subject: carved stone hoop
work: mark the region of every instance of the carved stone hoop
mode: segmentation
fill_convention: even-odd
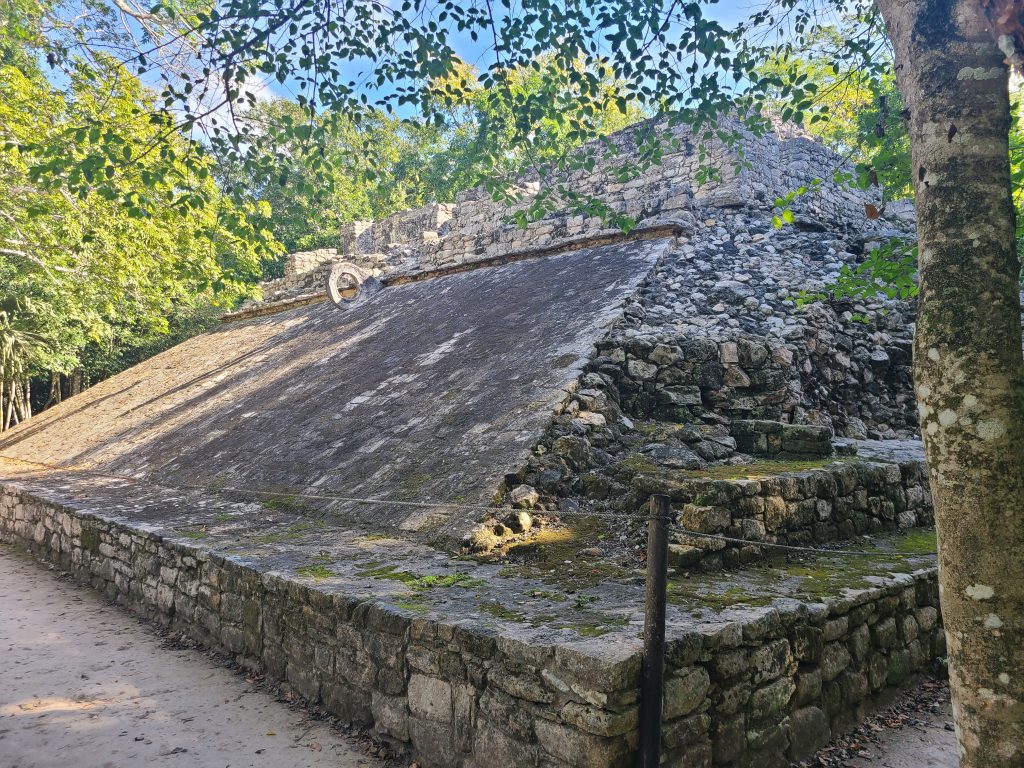
[[[370,276],[365,270],[349,262],[337,262],[332,267],[326,282],[327,293],[336,306],[344,308],[357,300],[360,295],[362,286]]]

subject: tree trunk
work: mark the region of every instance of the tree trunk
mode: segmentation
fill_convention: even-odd
[[[877,0],[895,50],[897,82],[906,104],[915,182],[920,291],[914,355],[915,384],[938,530],[941,607],[945,624],[951,685],[962,767],[1024,766],[1024,378],[1018,260],[1015,247],[1015,215],[1011,194],[1008,141],[1010,114],[1007,67],[975,0]]]
[[[17,420],[15,410],[16,395],[13,380],[4,383],[7,391],[7,400],[3,425],[3,429],[9,429],[17,425]]]
[[[50,377],[50,388],[46,403],[43,407],[44,410],[54,405],[60,404],[62,398],[61,385],[61,375],[57,372],[51,372]]]

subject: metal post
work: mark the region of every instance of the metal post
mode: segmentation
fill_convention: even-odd
[[[660,761],[664,671],[668,530],[671,514],[670,497],[663,495],[653,495],[650,501],[650,518],[648,522],[647,566],[645,605],[644,646],[642,665],[640,723],[640,768],[658,768]]]

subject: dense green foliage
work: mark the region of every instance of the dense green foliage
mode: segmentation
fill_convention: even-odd
[[[711,18],[715,3],[602,0],[585,7],[553,0],[528,0],[519,4],[410,0],[393,9],[356,2],[279,4],[247,0],[164,2],[147,8],[129,1],[4,0],[0,42],[0,106],[4,137],[0,215],[0,292],[9,360],[7,378],[103,377],[212,322],[216,312],[251,292],[258,279],[278,274],[284,252],[335,245],[341,225],[433,201],[452,201],[459,192],[483,183],[497,199],[515,197],[515,178],[526,171],[538,174],[543,187],[522,219],[566,206],[615,219],[598,201],[579,198],[549,171],[590,163],[604,148],[600,138],[647,115],[692,126],[701,152],[711,140],[735,141],[739,133],[719,119],[728,113],[756,132],[767,128],[769,113],[799,122],[859,167],[847,183],[883,186],[886,201],[909,193],[909,148],[882,32],[872,5],[825,2],[815,7],[784,0],[732,27]],[[896,247],[872,255],[862,270],[844,276],[835,295],[858,295],[891,283],[900,295],[913,292],[912,259]],[[636,162],[622,163],[624,177],[659,159],[665,137],[653,134]],[[475,68],[455,54],[469,40],[484,52]],[[264,80],[277,80],[295,99],[265,99]],[[787,223],[789,197],[780,201],[778,226]],[[36,406],[57,392],[36,394]]]
[[[302,123],[307,117],[297,102],[283,99],[259,102],[239,119],[240,126],[259,143],[251,146],[265,156],[276,155],[272,173],[229,150],[218,161],[218,175],[224,188],[270,204],[271,215],[258,221],[275,235],[288,252],[335,246],[340,225],[356,220],[380,219],[394,212],[433,202],[452,202],[459,192],[502,178],[510,181],[533,166],[553,162],[580,143],[567,135],[565,125],[549,120],[538,125],[536,140],[530,147],[518,143],[515,116],[501,94],[478,85],[475,70],[460,64],[450,77],[438,79],[430,85],[438,102],[445,102],[430,121],[401,119],[382,110],[369,111],[356,120],[335,112],[317,115],[313,121],[321,142],[315,144],[287,134],[283,145],[279,134],[260,134],[260,126]],[[567,76],[544,56],[538,65],[507,73],[506,85],[523,99],[571,89]],[[644,115],[635,104],[609,101],[597,124],[598,135],[606,135],[637,121]],[[605,78],[604,87],[612,93],[615,83]]]
[[[64,72],[59,87],[37,67],[31,40],[4,37],[0,82],[0,269],[0,346],[5,354],[0,368],[2,427],[23,419],[35,408],[59,397],[60,376],[73,377],[72,392],[83,381],[105,376],[145,350],[157,350],[173,328],[189,326],[211,306],[227,307],[251,292],[263,262],[279,250],[273,239],[252,222],[260,206],[239,204],[220,193],[215,182],[211,157],[178,133],[167,133],[167,121],[154,112],[154,95],[113,59],[97,58],[92,65],[81,60]],[[31,378],[37,379],[35,398],[29,395]]]

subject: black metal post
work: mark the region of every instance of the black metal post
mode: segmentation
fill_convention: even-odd
[[[671,504],[668,496],[654,494],[650,501],[650,517],[648,524],[647,565],[643,659],[642,666],[639,746],[641,768],[658,768],[660,760],[664,673],[668,530],[671,514]]]

